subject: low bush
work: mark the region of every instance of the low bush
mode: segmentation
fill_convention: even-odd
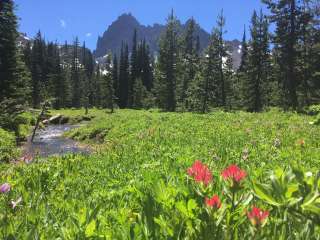
[[[18,151],[16,145],[16,141],[14,133],[11,133],[0,128],[0,163],[7,163],[11,160],[15,159],[18,155],[19,152]]]
[[[316,115],[320,114],[320,105],[312,105],[308,107],[307,113],[310,115]]]

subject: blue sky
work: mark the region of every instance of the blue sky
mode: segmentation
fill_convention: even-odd
[[[20,19],[20,31],[25,33],[32,38],[40,28],[47,40],[62,42],[66,40],[70,42],[78,35],[81,41],[86,41],[86,45],[91,49],[95,49],[97,39],[117,17],[123,13],[132,13],[137,19],[141,23],[145,25],[151,25],[155,23],[164,23],[167,16],[173,8],[178,18],[183,22],[193,16],[202,27],[209,32],[215,24],[217,16],[223,8],[227,21],[226,27],[227,29],[226,39],[241,39],[243,31],[243,24],[248,25],[254,9],[259,10],[264,7],[260,0],[158,0],[74,0],[15,0],[18,6],[17,10],[17,14]]]

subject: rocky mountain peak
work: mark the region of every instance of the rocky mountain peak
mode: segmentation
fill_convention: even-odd
[[[158,50],[158,43],[161,35],[165,29],[165,26],[160,24],[155,23],[151,26],[147,26],[140,24],[138,20],[134,16],[129,13],[125,13],[118,17],[117,20],[112,23],[103,34],[102,37],[99,37],[97,43],[97,47],[94,53],[95,57],[98,59],[104,56],[110,52],[119,54],[122,42],[126,42],[129,47],[129,51],[132,47],[132,39],[134,31],[136,28],[138,37],[138,41],[145,40],[149,47],[152,54],[157,54]],[[238,40],[234,40],[226,43],[231,47],[235,69],[239,66],[241,56],[241,52],[239,50],[239,46],[240,42]],[[200,43],[202,50],[208,46],[210,39],[210,34],[201,28],[200,24],[196,24],[195,31],[195,35],[198,35],[200,39]],[[179,28],[181,29],[181,33],[185,31],[187,25],[190,20],[188,20],[185,24],[179,23]]]

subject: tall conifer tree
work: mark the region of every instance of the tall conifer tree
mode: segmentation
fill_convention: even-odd
[[[218,105],[225,107],[227,103],[227,98],[226,87],[227,83],[225,82],[229,80],[226,77],[224,71],[224,62],[222,61],[228,57],[223,36],[225,32],[224,28],[225,24],[225,19],[223,15],[223,10],[222,10],[220,15],[218,16],[216,34],[217,32],[217,45],[218,63],[219,79],[217,85],[218,85],[217,98],[218,99],[219,99],[220,104]]]
[[[119,99],[119,74],[118,59],[116,54],[114,54],[113,61],[112,76],[113,78],[113,82],[114,86],[113,84],[115,98],[115,102],[117,102]]]
[[[284,106],[287,108],[298,109],[298,100],[297,89],[298,85],[297,70],[298,57],[297,46],[300,33],[300,27],[299,23],[301,19],[301,1],[297,0],[285,0],[281,1],[275,0],[262,0],[271,11],[270,20],[276,24],[276,28],[273,40],[275,44],[275,52],[280,69],[280,74],[279,79],[282,79],[283,89],[283,98]]]
[[[0,3],[0,109],[1,107],[0,116],[0,124],[2,127],[17,131],[17,126],[13,126],[15,119],[29,99],[29,83],[30,85],[29,73],[23,61],[22,62],[23,56],[17,46],[17,39],[18,35],[17,28],[17,18],[14,12],[14,2],[11,0],[2,0]]]
[[[71,72],[72,92],[72,106],[78,108],[81,106],[81,91],[80,72],[79,68],[80,64],[79,53],[79,41],[77,36],[76,38],[73,45]]]
[[[261,9],[259,17],[255,11],[254,12],[252,18],[252,25],[250,30],[251,34],[251,38],[249,56],[249,65],[248,78],[246,84],[245,92],[246,106],[247,110],[257,112],[261,111],[263,107],[267,103],[266,98],[267,94],[272,94],[268,91],[269,89],[268,76],[268,72],[270,69],[270,59],[269,46],[268,27],[268,23]]]
[[[45,88],[46,80],[46,71],[45,66],[46,60],[45,56],[46,56],[45,50],[46,52],[46,47],[45,42],[42,37],[41,32],[39,31],[33,42],[32,53],[32,61],[31,65],[32,65],[31,71],[32,75],[32,93],[33,107],[38,108],[40,107],[40,103],[44,100],[45,92],[46,86]]]
[[[176,111],[176,94],[177,72],[178,50],[178,41],[177,20],[172,11],[167,21],[166,30],[160,41],[160,52],[158,65],[159,69],[159,73],[157,82],[158,86],[157,85],[158,90],[157,94],[160,107],[167,111]]]
[[[129,54],[128,49],[128,45],[123,42],[122,44],[121,51],[120,61],[119,80],[119,104],[120,108],[124,108],[128,107],[129,83],[129,76],[130,78],[129,71],[129,61],[128,57]]]
[[[187,30],[183,40],[182,67],[181,76],[182,74],[182,80],[180,88],[180,94],[179,100],[183,108],[188,108],[188,101],[186,101],[187,96],[187,92],[190,84],[193,80],[197,71],[197,61],[198,59],[196,46],[195,31],[196,24],[194,19],[193,18],[188,21]]]
[[[138,54],[137,31],[135,28],[134,31],[132,43],[132,48],[130,62],[130,75],[128,93],[128,107],[132,107],[133,101],[133,95],[135,82],[139,75],[138,60]]]

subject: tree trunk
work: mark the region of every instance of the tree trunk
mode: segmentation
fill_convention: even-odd
[[[42,117],[46,111],[46,103],[45,103],[42,108],[41,112],[37,119],[36,125],[35,125],[31,139],[31,142],[32,144],[36,133],[36,131],[38,128]]]

